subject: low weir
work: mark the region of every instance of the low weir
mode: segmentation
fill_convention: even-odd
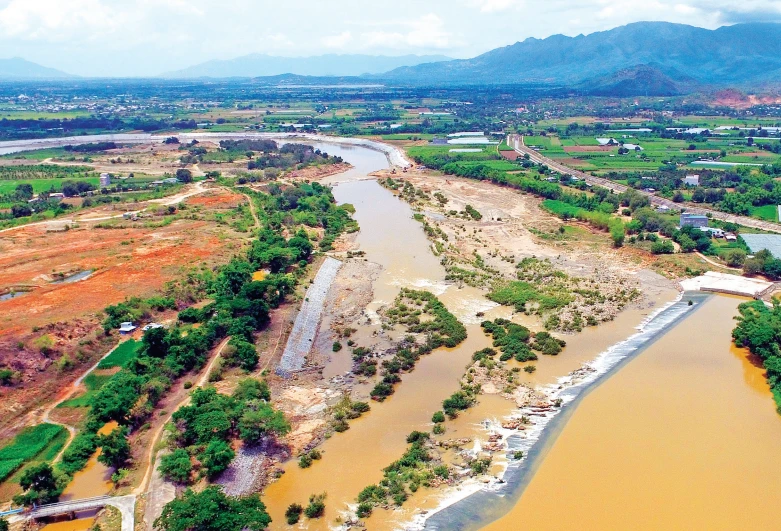
[[[518,410],[513,417],[528,415],[535,421],[531,429],[527,429],[524,436],[508,431],[507,442],[510,457],[517,451],[523,451],[525,458],[518,460],[511,459],[501,481],[471,494],[421,519],[418,523],[422,529],[438,531],[456,531],[477,529],[508,512],[517,502],[531,479],[534,471],[569,418],[585,395],[682,320],[710,296],[704,293],[686,292],[676,301],[662,308],[647,318],[638,328],[638,332],[610,348],[575,373],[563,378],[556,384],[542,390],[553,400],[561,399],[561,406],[541,414],[528,408]]]

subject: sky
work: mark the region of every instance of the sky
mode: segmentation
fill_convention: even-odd
[[[531,37],[543,38],[556,34],[574,35],[594,33],[641,20],[684,23],[711,29],[741,22],[781,22],[781,0],[541,0],[223,0],[0,0],[0,58],[18,57],[84,77],[153,76],[213,59],[228,59],[252,53],[262,53],[281,56],[309,56],[330,53],[362,53],[376,55],[441,54],[456,58],[469,57]]]

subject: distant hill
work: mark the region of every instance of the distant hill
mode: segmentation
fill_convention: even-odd
[[[620,70],[612,74],[588,79],[575,87],[591,95],[624,97],[641,95],[672,96],[691,93],[700,85],[692,78],[673,70],[667,73],[652,65],[640,65]]]
[[[741,84],[755,82],[781,81],[781,24],[765,23],[740,24],[709,30],[686,25],[660,22],[638,22],[607,31],[573,37],[557,35],[541,40],[533,38],[488,52],[475,58],[400,68],[378,77],[391,81],[415,84],[514,84],[532,82],[574,87],[579,84],[606,92],[610,84],[609,77],[614,75],[618,90],[640,94],[649,89],[673,92],[696,83],[715,85]]]
[[[48,79],[62,79],[74,77],[73,76],[59,70],[42,66],[24,59],[16,57],[8,59],[0,59],[0,81],[7,80],[25,80]]]
[[[420,56],[416,55],[396,56],[346,55],[333,54],[309,57],[281,57],[258,54],[253,54],[229,60],[215,60],[195,65],[185,69],[161,75],[166,78],[202,78],[261,77],[291,74],[306,76],[357,76],[365,74],[380,74],[400,67],[452,60],[444,56]]]

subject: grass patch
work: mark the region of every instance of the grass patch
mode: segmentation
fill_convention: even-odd
[[[27,462],[35,458],[47,450],[42,457],[51,456],[50,459],[57,455],[67,437],[67,430],[62,426],[51,424],[42,424],[27,428],[18,434],[10,444],[0,449],[0,481],[4,480]],[[59,436],[61,443],[58,448],[46,448]]]
[[[84,379],[84,384],[87,389],[87,392],[63,402],[56,407],[61,408],[71,408],[90,407],[92,399],[97,392],[113,377],[113,374],[104,375],[106,374],[97,375],[94,372],[87,375]]]
[[[756,207],[752,206],[750,209],[750,216],[756,218],[768,221],[774,222],[778,222],[778,207],[775,205],[763,205],[765,206]]]
[[[141,345],[140,342],[131,339],[118,345],[108,356],[101,360],[97,367],[99,369],[107,369],[117,367],[123,367],[131,360],[135,358]]]

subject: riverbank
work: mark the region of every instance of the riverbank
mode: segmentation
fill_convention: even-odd
[[[506,516],[487,526],[488,519],[467,529],[505,530],[513,527],[512,522],[523,521],[526,529],[771,529],[777,524],[775,493],[781,466],[775,457],[781,449],[781,420],[774,410],[763,372],[745,351],[731,346],[730,333],[740,298],[719,295],[711,296],[695,304],[699,307],[583,399],[564,426],[520,498]]]

